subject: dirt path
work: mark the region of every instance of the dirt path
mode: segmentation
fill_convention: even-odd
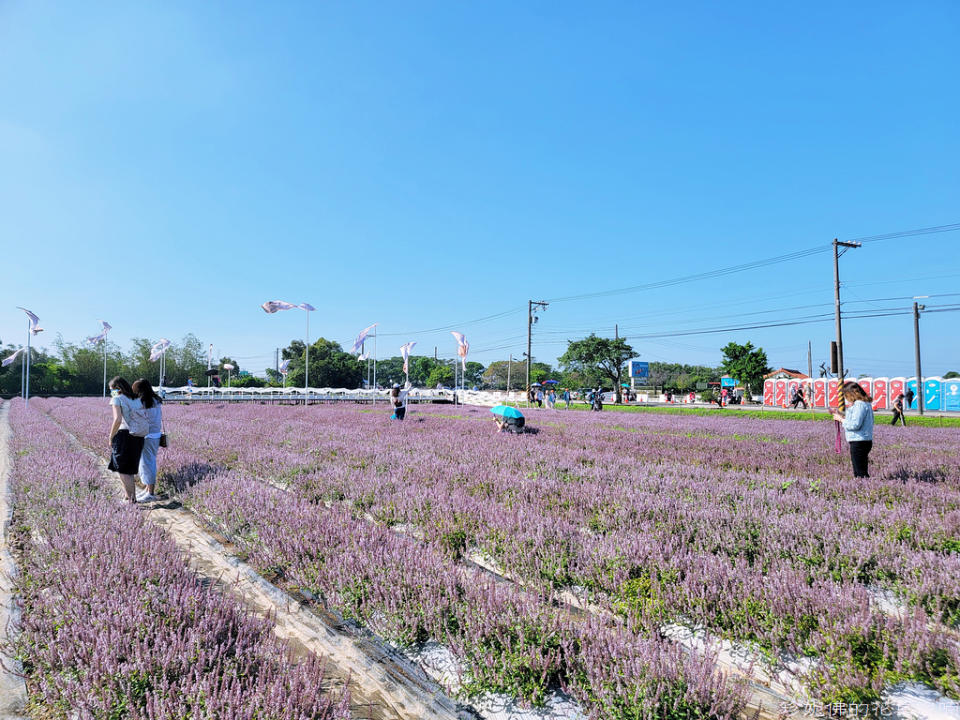
[[[0,664],[0,720],[19,720],[27,718],[25,709],[27,697],[25,684],[23,678],[16,674],[20,664],[4,652],[8,638],[7,634],[16,619],[16,609],[13,603],[13,579],[17,570],[6,540],[12,511],[8,481],[12,464],[10,459],[8,443],[10,434],[8,415],[10,406],[9,402],[5,402],[0,409]]]
[[[174,500],[140,506],[152,521],[164,528],[197,574],[215,584],[223,591],[238,598],[251,612],[274,621],[276,635],[288,642],[294,654],[309,652],[328,659],[328,675],[338,682],[346,682],[351,692],[353,713],[356,720],[465,720],[475,718],[473,714],[462,709],[416,666],[362,635],[350,633],[332,617],[324,618],[260,576],[254,569],[236,557],[220,542],[203,528],[197,518]],[[106,460],[81,445],[74,435],[57,423],[76,447],[97,460],[106,483],[115,487],[118,499],[123,495],[118,477],[106,469]]]

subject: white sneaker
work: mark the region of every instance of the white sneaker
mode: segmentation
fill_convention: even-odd
[[[140,502],[149,502],[158,501],[159,499],[158,497],[152,494],[146,494]]]
[[[145,489],[137,491],[135,496],[137,502],[143,502],[145,497],[147,497],[148,493]]]

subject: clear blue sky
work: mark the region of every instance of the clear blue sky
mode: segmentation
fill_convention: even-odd
[[[416,353],[454,354],[454,340],[442,326],[465,331],[477,360],[485,363],[524,351],[526,302],[649,283],[806,249],[841,239],[960,222],[960,43],[960,6],[955,2],[770,3],[500,2],[369,3],[137,2],[67,3],[9,0],[0,4],[0,229],[3,270],[0,286],[0,341],[23,341],[22,304],[40,314],[48,346],[57,332],[71,342],[97,331],[99,317],[114,324],[113,340],[195,334],[256,372],[271,364],[273,348],[303,334],[302,311],[265,315],[258,306],[269,298],[312,303],[311,332],[348,344],[362,327],[379,321],[381,357],[416,339]],[[727,340],[762,344],[774,366],[805,367],[807,340],[813,340],[815,365],[825,358],[833,323],[639,340],[637,334],[740,325],[832,312],[832,259],[825,253],[748,272],[671,287],[551,305],[536,327],[534,356],[552,362],[568,340],[592,331],[611,335],[616,322],[644,359],[716,364]],[[960,232],[870,243],[841,259],[848,310],[910,306],[910,296],[960,292]],[[855,373],[910,374],[913,364],[912,320],[899,317],[846,321],[846,363]],[[929,374],[960,368],[960,312],[923,317],[924,371]],[[511,315],[480,323],[467,321],[506,311]],[[960,302],[959,296],[929,299],[930,305]]]

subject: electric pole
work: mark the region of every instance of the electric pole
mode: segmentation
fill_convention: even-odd
[[[834,265],[835,303],[835,321],[839,384],[841,388],[844,381],[843,347],[842,342],[840,288],[839,271],[839,259],[840,253],[839,248],[859,248],[862,244],[858,242],[842,242],[835,238],[832,243],[833,247]]]
[[[808,364],[808,377],[813,378],[812,371],[812,342],[808,339],[808,352],[807,356]]]
[[[528,329],[527,346],[526,377],[526,388],[530,387],[531,358],[532,346],[532,326],[537,320],[535,313],[541,308],[545,310],[548,307],[549,303],[542,301],[536,301],[528,300]]]
[[[506,389],[509,394],[509,390],[510,392],[512,361],[512,352],[509,356],[508,365],[507,385]]]
[[[921,365],[919,322],[920,312],[925,309],[925,305],[914,302],[913,307],[914,330],[915,340],[915,359],[917,382],[917,405],[920,416],[924,414],[924,392]]]

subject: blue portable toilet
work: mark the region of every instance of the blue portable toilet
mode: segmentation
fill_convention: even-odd
[[[914,377],[907,380],[904,386],[904,393],[908,389],[912,390],[914,395],[913,401],[907,409],[918,409],[918,393],[917,378]]]
[[[960,379],[955,378],[943,381],[943,409],[950,411],[956,411],[960,412]]]
[[[942,406],[942,379],[939,377],[924,378],[924,403],[925,409],[932,410],[940,410]]]

